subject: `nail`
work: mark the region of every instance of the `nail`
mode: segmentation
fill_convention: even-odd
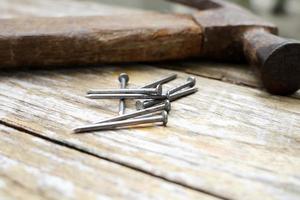
[[[86,93],[89,94],[139,94],[156,95],[161,95],[162,93],[162,87],[163,86],[159,85],[155,88],[147,88],[129,89],[111,89],[105,90],[107,89],[95,90],[90,90]]]
[[[185,88],[190,87],[194,87],[196,83],[196,81],[195,77],[190,76],[190,77],[187,78],[187,82],[185,83],[183,83],[183,84],[169,90],[168,92],[169,94],[173,94]]]
[[[151,113],[144,115],[136,117],[135,118],[135,119],[139,119],[144,118],[151,117],[159,115],[163,115],[161,114],[165,111],[159,111],[157,112]]]
[[[177,74],[173,74],[169,75],[152,83],[146,85],[141,88],[154,88],[158,86],[158,85],[162,85],[163,84],[171,81],[177,78]]]
[[[96,123],[96,124],[108,122],[111,122],[125,120],[132,118],[139,117],[143,117],[145,115],[153,113],[160,111],[165,111],[169,112],[171,109],[171,105],[169,100],[166,100],[163,104],[159,105],[149,108],[133,112],[134,113],[127,114],[120,116],[115,117],[110,119],[97,122]]]
[[[198,88],[192,87],[194,88],[190,88],[183,91],[179,91],[179,92],[173,94],[167,95],[170,102],[172,102],[181,98],[192,94],[197,92],[198,90]],[[139,110],[143,109],[148,108],[161,103],[161,101],[159,100],[150,100],[142,101],[140,100],[136,102],[136,106],[137,110]]]
[[[160,95],[154,95],[136,94],[89,94],[85,96],[90,99],[158,99],[162,100],[167,99],[167,95],[164,94]]]
[[[113,122],[108,122],[99,124],[95,124],[86,126],[79,127],[74,129],[74,133],[80,133],[94,131],[106,130],[110,130],[118,128],[122,128],[137,125],[141,125],[146,124],[162,122],[164,126],[166,126],[168,121],[168,115],[166,111],[165,110],[162,114],[162,115],[146,118],[137,119],[133,119],[121,121]]]
[[[173,94],[167,95],[167,96],[170,101],[174,101],[186,96],[193,94],[197,92],[198,92],[198,88],[194,87],[187,89]]]
[[[128,74],[124,73],[121,73],[118,78],[118,79],[120,83],[120,88],[122,89],[126,88],[127,85],[129,81],[129,77]],[[119,115],[121,115],[125,114],[125,112],[126,106],[125,101],[124,99],[120,99],[119,104]]]

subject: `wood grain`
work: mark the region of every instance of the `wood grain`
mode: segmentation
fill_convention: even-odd
[[[227,63],[213,62],[194,60],[196,61],[188,61],[168,63],[162,63],[155,65],[167,69],[176,70],[190,74],[212,79],[243,86],[254,88],[261,90],[264,90],[263,86],[261,82],[256,75],[254,70],[249,66],[245,64],[237,64]],[[300,90],[293,95],[289,97],[300,100]]]
[[[0,117],[2,122],[64,143],[78,149],[151,174],[222,198],[249,199],[263,198],[270,199],[296,199],[299,195],[299,187],[300,183],[298,175],[300,164],[299,158],[300,106],[298,100],[282,97],[275,97],[257,90],[225,83],[218,81],[197,77],[199,92],[190,97],[174,103],[170,118],[170,122],[167,128],[159,127],[100,132],[83,135],[70,135],[72,127],[107,118],[117,112],[117,102],[107,100],[99,101],[94,101],[84,98],[85,91],[90,88],[109,88],[118,87],[117,75],[123,70],[131,76],[131,88],[150,82],[155,77],[164,76],[174,71],[158,69],[144,66],[121,67],[102,67],[96,68],[60,70],[52,71],[9,72],[1,74],[1,85],[2,91],[0,99]],[[186,75],[180,73],[180,79],[166,87],[174,86],[186,80]]]
[[[248,65],[242,64],[235,64],[223,63],[203,61],[185,61],[181,62],[171,63],[166,63],[158,64],[157,66],[173,70],[177,70],[183,72],[207,78],[212,79],[218,80],[238,85],[245,86],[253,88],[262,89],[262,85],[252,69]]]
[[[31,0],[2,0],[0,3],[0,14],[1,18],[15,18],[33,16],[47,17],[74,16],[108,15],[117,14],[128,14],[128,12],[135,13],[146,12],[140,10],[126,9],[119,7],[116,10],[116,6],[111,6],[92,1],[86,1],[83,4],[82,1],[66,0],[55,1],[55,5],[52,0],[45,0],[41,1]],[[248,66],[234,66],[231,64],[225,65],[225,64],[190,62],[184,62],[177,65],[177,63],[172,63],[169,67],[188,73],[219,80],[252,87],[261,88],[261,84],[260,84],[251,70]]]
[[[81,3],[78,1],[60,1],[54,6],[53,2],[48,1],[37,3],[31,0],[26,3],[16,0],[12,2],[6,1],[2,2],[2,11],[1,18],[14,18],[12,19],[0,19],[0,67],[25,67],[70,66],[101,63],[122,62],[155,61],[161,60],[180,59],[197,56],[200,52],[202,39],[201,28],[195,23],[191,17],[181,15],[161,14],[145,11],[115,7],[105,5],[91,1],[86,3]],[[28,16],[38,16],[38,18],[28,18]],[[41,12],[47,8],[49,12]],[[14,12],[9,8],[15,8]],[[6,13],[12,13],[6,17]],[[48,16],[42,19],[41,16]],[[90,9],[93,11],[85,12]],[[62,9],[68,7],[68,10]]]
[[[103,16],[48,18],[0,19],[0,67],[5,68],[28,67],[46,67],[71,66],[94,65],[98,63],[107,63],[151,61],[157,61],[179,59],[198,56],[201,51],[202,34],[201,29],[190,17],[182,15],[174,15],[151,13],[145,13],[141,14],[135,14]]]
[[[0,14],[1,18],[15,18],[32,16],[49,17],[74,16],[111,15],[134,13],[137,14],[145,11],[129,8],[124,8],[102,4],[94,1],[85,1],[85,2],[73,0],[56,0],[54,5],[53,0],[45,0],[41,1],[33,0],[2,0],[0,3]],[[162,66],[192,74],[205,77],[219,80],[236,84],[258,88],[262,87],[249,66],[227,64],[205,63],[196,61],[198,62],[179,62],[166,66],[166,63]]]
[[[88,88],[118,88],[117,76],[121,72],[128,72],[132,81],[130,87],[137,87],[174,71],[141,65],[117,66],[100,66],[95,68],[27,71],[2,71],[0,75],[0,122],[23,131],[18,132],[5,127],[4,136],[0,137],[0,154],[12,160],[25,160],[3,175],[0,171],[0,194],[8,198],[15,199],[21,196],[27,199],[41,199],[40,193],[32,192],[28,187],[36,191],[42,191],[54,198],[58,191],[50,187],[43,190],[36,185],[36,180],[26,188],[21,183],[28,175],[32,180],[32,175],[23,170],[29,166],[35,166],[35,170],[62,178],[74,183],[76,191],[84,193],[91,183],[92,196],[97,192],[106,194],[107,191],[101,188],[104,183],[87,174],[87,181],[77,165],[78,160],[86,166],[93,169],[93,173],[108,180],[107,186],[114,186],[116,176],[130,184],[121,191],[112,190],[117,195],[122,197],[124,191],[136,196],[138,194],[130,189],[140,188],[143,183],[165,188],[165,184],[169,191],[179,191],[179,198],[188,195],[198,199],[215,197],[233,199],[298,199],[300,194],[299,172],[300,168],[299,151],[300,115],[299,94],[296,98],[274,97],[254,88],[259,87],[251,75],[239,77],[242,72],[238,67],[236,71],[232,65],[212,64],[204,65],[198,62],[191,64],[180,63],[186,68],[179,70],[202,76],[197,78],[200,91],[196,94],[172,104],[173,108],[167,128],[159,127],[151,127],[127,130],[100,132],[84,135],[71,135],[71,128],[116,115],[118,108],[118,101],[92,101],[83,97]],[[63,15],[67,8],[66,15],[88,15],[88,9],[92,13],[100,11],[102,5],[98,7],[96,3],[88,3],[89,7],[85,10],[83,3],[72,1],[56,1],[56,6],[50,7],[52,1],[20,0],[1,0],[0,5],[6,2],[6,7],[0,6],[0,11],[9,8],[10,3],[14,3],[6,17],[23,16],[29,15],[48,16]],[[45,137],[63,144],[66,147],[58,147],[48,142],[39,143],[33,136],[26,136],[24,132]],[[179,73],[180,80],[165,85],[169,88],[185,81],[188,75],[184,73]],[[55,156],[67,161],[76,161],[69,164],[59,164],[57,160],[45,155],[55,155]],[[34,149],[45,154],[29,154],[28,149]],[[218,80],[241,84],[247,87],[224,83]],[[56,169],[55,165],[63,167],[56,172],[46,170]],[[160,193],[157,188],[158,193],[164,196],[173,194]],[[171,69],[176,67],[172,64],[168,64]],[[199,192],[209,193],[208,197]],[[83,181],[78,183],[73,177]],[[129,181],[132,176],[136,182]],[[41,160],[44,165],[37,165]],[[146,190],[143,197],[148,197]],[[131,170],[124,168],[128,166]]]
[[[153,199],[165,198],[172,199],[216,199],[216,198],[156,178],[113,163],[90,156],[81,153],[59,145],[32,136],[0,125],[0,191],[1,199],[83,199]]]

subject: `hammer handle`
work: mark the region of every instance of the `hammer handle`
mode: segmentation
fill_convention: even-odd
[[[244,49],[244,54],[245,56],[253,66],[255,66],[261,77],[262,82],[265,87],[270,93],[280,95],[288,95],[293,93],[300,88],[300,43],[296,41],[287,39],[277,36],[273,34],[269,31],[265,29],[261,28],[252,28],[245,32],[242,37],[242,41]]]
[[[126,15],[79,17],[45,18],[11,19],[4,19],[0,20],[0,68],[12,68],[28,66],[33,67],[69,66],[84,65],[92,65],[104,63],[133,62],[146,61],[155,61],[177,59],[182,59],[199,55],[201,50],[202,34],[201,28],[193,21],[191,17],[184,15],[173,15],[153,13],[148,14],[144,14]]]

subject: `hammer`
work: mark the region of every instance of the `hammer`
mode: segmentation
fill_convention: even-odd
[[[257,17],[248,11],[234,4],[220,0],[170,0],[172,1],[184,4],[199,9],[193,16],[197,23],[202,27],[204,38],[202,44],[202,52],[201,56],[212,59],[238,61],[246,58],[251,65],[255,67],[256,71],[260,77],[263,84],[270,93],[280,95],[290,95],[297,91],[300,87],[300,45],[299,41],[291,40],[278,37],[278,28],[272,24],[265,21]]]
[[[153,12],[149,12],[124,15],[77,17],[45,18],[32,18],[0,19],[0,68],[40,67],[77,66],[94,65],[105,63],[136,62],[143,62],[173,60],[199,57],[207,59],[226,61],[240,61],[247,59],[255,68],[261,78],[263,84],[270,93],[280,95],[291,95],[300,88],[300,43],[296,41],[285,39],[277,36],[278,32],[277,27],[257,17],[246,10],[234,4],[220,0],[169,0],[195,8],[195,12],[189,15],[173,14],[165,14]]]

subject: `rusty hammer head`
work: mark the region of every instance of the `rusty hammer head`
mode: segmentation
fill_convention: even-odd
[[[285,39],[277,36],[278,31],[276,26],[257,17],[248,11],[232,3],[221,0],[168,0],[170,1],[184,4],[197,9],[193,16],[195,20],[202,28],[204,33],[204,37],[202,49],[202,57],[223,60],[239,61],[245,58],[256,68],[260,75],[263,84],[269,92],[273,94],[284,95],[292,94],[300,88],[300,43],[296,41]]]

